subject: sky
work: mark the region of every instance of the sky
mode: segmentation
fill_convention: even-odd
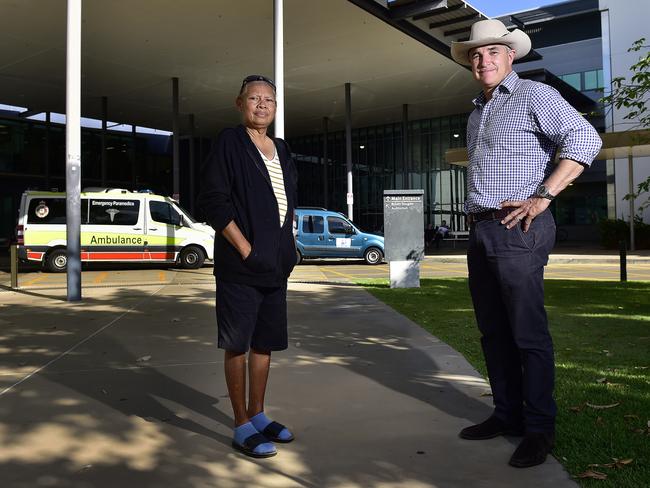
[[[490,17],[497,17],[506,14],[543,6],[561,2],[563,0],[477,0],[467,0],[467,2],[481,12]]]

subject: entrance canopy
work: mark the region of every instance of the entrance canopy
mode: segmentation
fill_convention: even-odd
[[[172,77],[179,77],[181,115],[195,114],[196,134],[210,135],[239,121],[233,103],[245,74],[273,75],[273,1],[189,0],[181,2],[174,0],[82,0],[82,116],[102,118],[102,97],[108,97],[108,120],[168,130],[172,129]],[[284,12],[286,125],[288,136],[320,132],[323,117],[330,117],[332,130],[344,127],[344,83],[351,82],[353,125],[368,126],[401,120],[403,104],[409,104],[410,118],[434,117],[471,111],[471,99],[477,90],[470,72],[450,59],[347,0],[306,1],[284,0]],[[27,107],[31,114],[46,111],[65,113],[65,84],[66,0],[22,0],[18,2],[3,2],[3,28],[0,34],[0,103]],[[187,122],[184,116],[181,131]]]

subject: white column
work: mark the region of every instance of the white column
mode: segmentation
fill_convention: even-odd
[[[285,134],[284,86],[284,72],[283,29],[283,0],[274,0],[274,81],[276,85],[276,94],[277,108],[274,126],[275,130],[274,137],[284,138]]]
[[[80,197],[81,185],[81,163],[80,159],[81,149],[80,113],[81,97],[81,16],[82,0],[67,0],[67,46],[66,69],[66,211],[67,279],[67,301],[81,301],[81,295],[80,225],[81,209]]]
[[[346,198],[348,210],[348,217],[352,222],[353,218],[354,195],[353,192],[353,172],[352,153],[351,102],[351,83],[345,83],[345,123],[346,145],[346,160],[347,182],[347,193]]]
[[[106,141],[107,133],[108,105],[108,101],[106,96],[101,96],[101,109],[102,113],[101,128],[101,186],[105,187],[109,185],[107,185],[107,164]]]
[[[635,232],[634,228],[635,204],[635,200],[633,197],[629,199],[629,210],[630,232],[630,250],[635,252]],[[634,164],[632,150],[632,146],[628,150],[628,190],[630,195],[634,194]]]
[[[179,115],[179,79],[175,76],[172,80],[173,132],[173,148],[173,165],[172,169],[173,185],[173,199],[180,202],[180,174],[179,151],[180,126]]]

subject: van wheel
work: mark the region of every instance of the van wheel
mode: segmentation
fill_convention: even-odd
[[[55,249],[48,254],[45,264],[45,268],[49,271],[54,273],[58,273],[65,272],[67,267],[67,254],[65,249]]]
[[[364,254],[364,259],[367,264],[373,265],[380,264],[383,259],[383,254],[381,250],[375,247],[371,247],[366,250]]]
[[[202,250],[196,246],[188,246],[181,251],[180,258],[180,264],[182,268],[187,269],[198,269],[203,265],[205,258],[204,254]]]
[[[302,263],[303,259],[303,257],[300,251],[298,250],[296,250],[296,265],[298,265]]]

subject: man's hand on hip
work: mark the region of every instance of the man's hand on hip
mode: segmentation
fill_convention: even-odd
[[[540,214],[548,208],[550,202],[547,198],[531,197],[523,201],[506,201],[501,204],[502,208],[514,208],[501,222],[509,230],[523,221],[522,228],[524,232],[527,232],[533,220]]]

